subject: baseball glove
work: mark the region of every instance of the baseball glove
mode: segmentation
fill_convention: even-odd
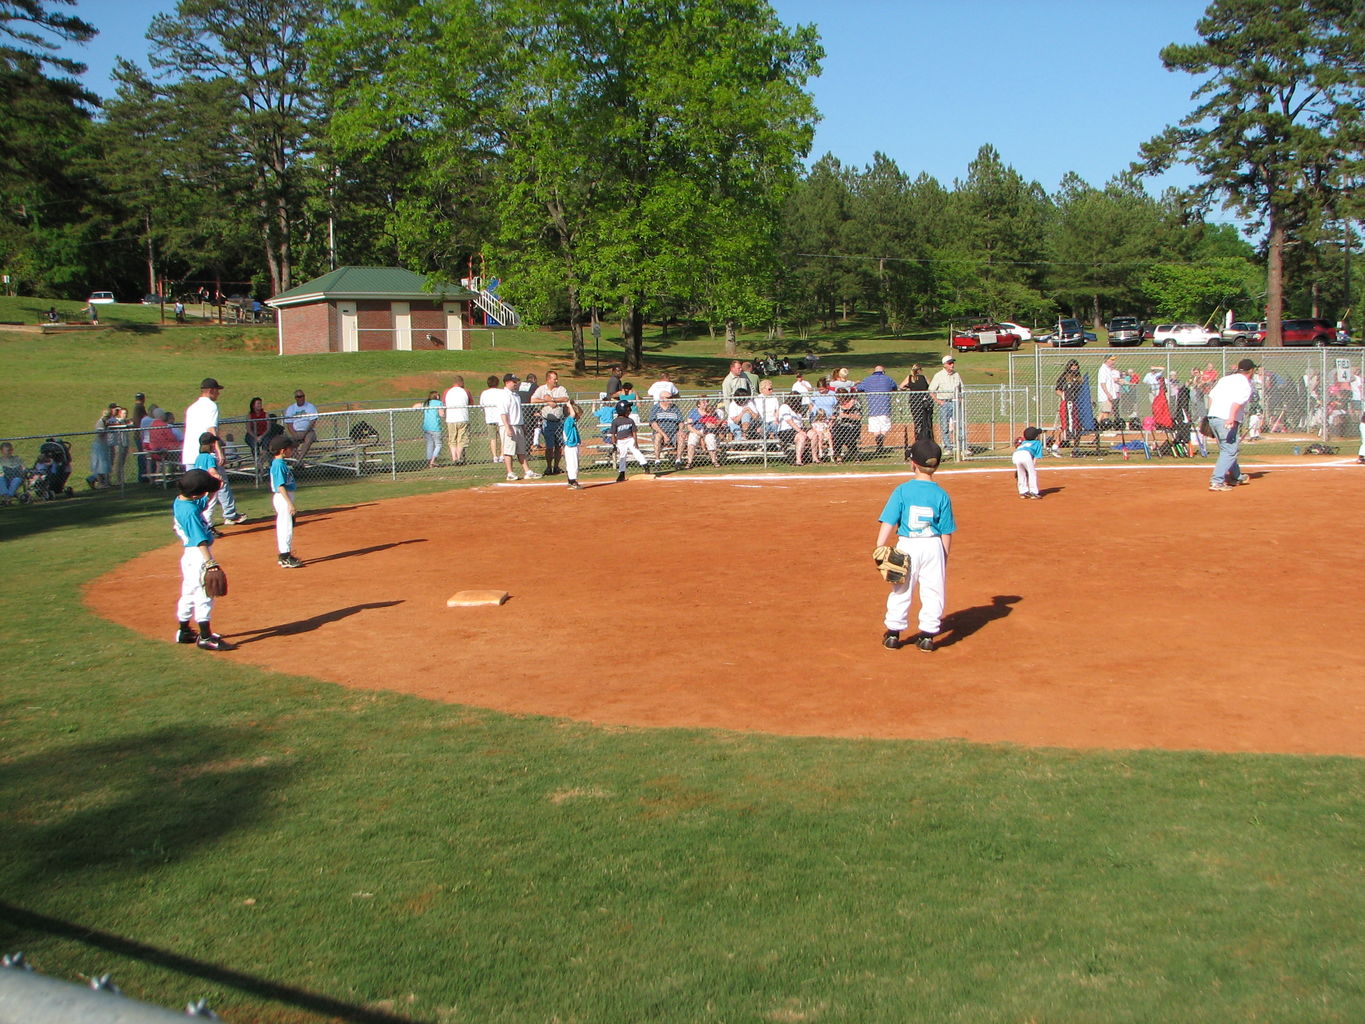
[[[909,559],[907,554],[892,547],[883,545],[875,548],[873,554],[874,561],[878,571],[886,581],[892,584],[899,584],[905,581],[908,575],[908,567]]]
[[[222,567],[215,561],[210,559],[205,561],[201,568],[201,585],[207,596],[212,597],[218,597],[225,596],[228,592],[228,583],[226,574]]]

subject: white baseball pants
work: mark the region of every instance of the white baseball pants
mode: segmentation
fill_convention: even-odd
[[[1021,448],[1016,450],[1011,457],[1015,467],[1019,495],[1039,493],[1036,466],[1036,461],[1031,452]]]
[[[908,628],[910,607],[917,587],[919,592],[920,606],[918,630],[932,636],[939,632],[946,599],[946,558],[941,537],[935,536],[921,538],[897,538],[896,549],[911,555],[907,581],[892,587],[886,602],[885,629],[900,631]]]

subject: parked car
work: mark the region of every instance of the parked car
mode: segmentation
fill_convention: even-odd
[[[1129,316],[1118,316],[1111,318],[1107,326],[1109,346],[1128,346],[1141,344],[1142,338],[1142,326],[1140,321],[1137,317]]]
[[[89,305],[114,304],[117,300],[111,291],[93,291],[87,301]]]
[[[1179,323],[1171,325],[1159,325],[1154,332],[1153,344],[1159,347],[1174,346],[1208,346],[1220,344],[1222,339],[1220,333],[1194,323]]]
[[[1058,321],[1057,329],[1050,333],[1038,336],[1034,339],[1037,343],[1049,345],[1054,347],[1069,346],[1084,346],[1087,342],[1096,340],[1096,335],[1085,331],[1079,321],[1073,318],[1063,318]]]
[[[1006,322],[999,322],[996,326],[1012,333],[1018,335],[1021,341],[1029,341],[1033,340],[1032,332],[1027,328],[1016,323]]]
[[[1266,329],[1266,322],[1235,322],[1221,332],[1221,343],[1239,346],[1259,346],[1264,344]]]
[[[1345,344],[1338,341],[1336,329],[1334,325],[1323,319],[1311,318],[1313,319],[1302,319],[1284,320],[1281,325],[1283,345],[1290,346]]]
[[[953,349],[960,352],[991,350],[1018,350],[1022,340],[1018,334],[1007,330],[1006,325],[997,323],[978,324],[967,329],[954,331],[950,343]]]

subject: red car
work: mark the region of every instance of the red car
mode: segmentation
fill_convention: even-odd
[[[994,350],[1018,350],[1022,340],[1019,334],[1008,331],[1001,324],[981,324],[962,330],[954,331],[951,340],[951,347],[958,352]]]
[[[1283,345],[1289,346],[1338,344],[1337,333],[1335,326],[1323,319],[1294,319],[1281,321]]]

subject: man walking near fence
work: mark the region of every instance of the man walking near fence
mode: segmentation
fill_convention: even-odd
[[[1223,377],[1213,386],[1208,397],[1208,421],[1218,443],[1219,452],[1209,487],[1210,491],[1227,491],[1237,485],[1249,482],[1249,476],[1241,473],[1238,457],[1240,444],[1238,430],[1242,415],[1252,396],[1251,377],[1257,366],[1250,358],[1242,358],[1235,371]]]
[[[219,408],[216,401],[224,387],[214,378],[208,377],[201,381],[201,396],[185,411],[184,426],[185,434],[182,450],[182,464],[186,470],[193,469],[200,454],[200,439],[205,433],[214,435],[214,454],[221,472],[220,487],[209,497],[205,512],[207,522],[215,503],[220,505],[225,523],[235,525],[247,522],[247,516],[239,514],[226,472],[226,454],[219,436]]]

